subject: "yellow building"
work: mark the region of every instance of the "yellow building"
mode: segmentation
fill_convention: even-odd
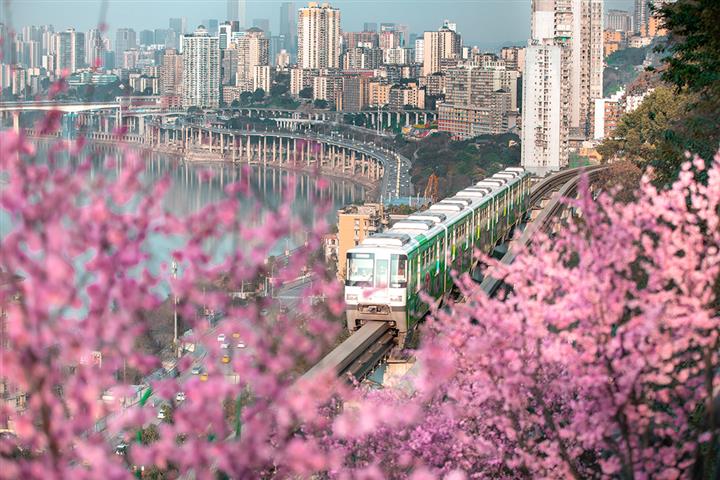
[[[379,204],[366,204],[364,205],[353,205],[345,207],[338,211],[337,253],[338,265],[338,277],[344,279],[346,272],[346,255],[348,250],[358,245],[367,237],[377,232],[381,232],[387,223],[384,210],[383,205]]]

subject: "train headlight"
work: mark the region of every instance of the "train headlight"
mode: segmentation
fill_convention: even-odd
[[[393,296],[395,297],[390,297],[390,301],[393,302],[401,302],[403,301],[403,297],[401,296]]]
[[[358,299],[358,295],[356,294],[347,294],[346,297],[346,301],[357,301]]]

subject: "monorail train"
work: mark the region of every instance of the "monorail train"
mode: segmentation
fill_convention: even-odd
[[[451,270],[466,271],[472,267],[474,247],[488,253],[527,210],[531,187],[530,176],[521,168],[508,168],[464,190],[394,224],[390,230],[368,237],[358,246],[348,251],[345,289],[348,329],[352,332],[368,321],[390,321],[398,331],[400,345],[404,345],[407,334],[428,311],[429,305],[421,300],[419,292],[424,291],[437,301],[452,290]]]

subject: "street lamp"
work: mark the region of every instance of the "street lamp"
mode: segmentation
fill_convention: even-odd
[[[177,295],[174,294],[174,338],[173,342],[177,358],[180,358],[180,351],[178,339],[178,323],[177,306],[178,300]],[[171,271],[174,279],[177,279],[178,266],[177,262],[173,259],[171,266]]]

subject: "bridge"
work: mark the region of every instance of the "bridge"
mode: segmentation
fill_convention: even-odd
[[[357,380],[362,380],[374,371],[380,363],[386,359],[398,344],[390,322],[368,322],[327,355],[318,363],[303,375],[302,379],[308,379],[322,372],[331,370],[341,377],[349,375]],[[515,258],[518,247],[528,245],[532,240],[536,232],[541,231],[548,233],[559,227],[558,219],[569,218],[573,213],[561,199],[575,196],[581,175],[585,172],[592,177],[601,172],[606,167],[591,167],[566,170],[547,177],[535,185],[531,193],[528,213],[529,221],[519,238],[511,242],[507,252],[500,261],[504,264],[510,264]],[[493,297],[503,285],[503,279],[493,277],[490,270],[482,281],[479,287],[486,295]]]

